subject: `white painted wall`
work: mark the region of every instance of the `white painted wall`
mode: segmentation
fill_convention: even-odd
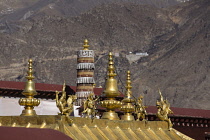
[[[23,109],[24,109],[24,107],[19,105],[18,100],[20,99],[18,98],[9,98],[5,97],[7,98],[0,97],[0,116],[17,116],[21,114]],[[59,111],[57,107],[56,106],[55,100],[44,100],[40,99],[41,102],[39,106],[34,108],[36,111],[37,115],[57,115]]]

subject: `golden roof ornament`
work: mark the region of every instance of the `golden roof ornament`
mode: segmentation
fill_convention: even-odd
[[[161,92],[159,88],[160,100],[159,102],[157,99],[156,105],[158,110],[157,113],[157,117],[161,120],[168,122],[169,131],[171,129],[173,125],[169,117],[168,118],[168,114],[173,114],[173,112],[170,108],[170,104],[167,99],[165,100],[164,100]]]
[[[137,100],[135,100],[135,113],[137,118],[136,121],[140,121],[141,120],[146,121],[145,118],[146,114],[147,116],[146,108],[143,104],[143,99],[142,101],[143,97],[141,94]]]
[[[84,40],[84,46],[83,44],[84,49],[82,50],[88,50],[89,45],[87,44],[89,43],[87,39]]]
[[[131,121],[134,120],[134,116],[132,114],[134,111],[134,107],[133,103],[134,101],[135,100],[131,99],[132,95],[131,87],[132,88],[131,84],[130,71],[127,71],[127,81],[126,90],[127,88],[126,92],[126,96],[122,101],[123,105],[122,105],[121,109],[125,114],[120,118],[123,120]]]
[[[132,87],[131,84],[130,71],[127,71],[127,83],[126,88],[127,90],[126,94],[127,98],[129,98],[130,99],[132,95],[132,90],[131,92]]]
[[[29,59],[28,64],[28,69],[27,73],[28,75],[26,76],[27,82],[26,82],[24,91],[21,93],[26,96],[26,98],[22,98],[19,100],[19,104],[22,106],[25,106],[25,110],[23,110],[21,116],[32,116],[36,115],[36,113],[34,109],[33,111],[34,107],[34,106],[38,106],[40,104],[40,100],[33,97],[38,94],[37,93],[35,89],[35,84],[33,80],[34,78],[33,74],[32,61],[33,63],[32,59]]]
[[[69,117],[73,110],[73,103],[76,101],[77,97],[76,95],[69,95],[68,99],[66,101],[66,92],[65,90],[66,86],[65,82],[64,82],[62,90],[62,92],[56,91],[56,105],[58,108],[60,112],[59,114],[63,116],[64,116],[64,118],[68,121],[66,122],[72,123],[73,120]],[[60,99],[59,96],[60,92],[61,94]]]
[[[89,118],[93,119],[96,118],[96,102],[99,98],[100,97],[93,98],[95,97],[94,93],[90,93],[92,94],[89,94],[87,100],[84,101],[84,111],[82,113],[85,118]]]
[[[106,108],[107,110],[107,112],[104,112],[102,118],[103,119],[115,120],[119,120],[118,114],[114,111],[115,109],[120,107],[122,103],[119,101],[115,100],[115,96],[116,97],[120,95],[120,91],[119,93],[117,85],[117,80],[114,78],[116,75],[115,71],[114,73],[115,68],[114,67],[113,56],[111,52],[109,54],[108,74],[108,77],[106,81],[105,90],[104,89],[103,95],[106,99],[100,102],[101,106]]]
[[[103,93],[106,97],[116,97],[120,95],[120,91],[119,93],[117,85],[117,80],[114,78],[117,74],[113,71],[115,71],[113,59],[113,56],[111,52],[109,53],[109,57],[108,72],[108,77],[106,81],[105,89]]]

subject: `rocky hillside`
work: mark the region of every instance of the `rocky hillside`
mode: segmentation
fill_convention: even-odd
[[[181,2],[183,1],[175,0],[131,0],[133,1],[127,0],[61,0],[63,1],[55,0],[20,0],[22,1],[16,0],[10,0],[4,1],[6,0],[0,0],[0,16],[1,22],[5,22],[5,21],[25,19],[38,14],[43,15],[49,15],[70,16],[76,16],[84,12],[93,8],[94,7],[99,6],[103,4],[120,3],[126,2],[138,4],[151,5],[158,7],[165,7],[176,4]]]
[[[176,23],[176,28],[169,33],[158,37],[154,40],[150,47],[149,53],[152,54],[144,61],[139,61],[138,64],[140,64],[137,69],[142,69],[141,75],[141,79],[137,80],[136,83],[141,83],[139,90],[143,87],[148,91],[148,97],[153,97],[153,93],[159,88],[163,90],[164,95],[168,97],[168,98],[174,106],[195,108],[199,108],[210,109],[210,102],[209,104],[210,96],[209,89],[210,77],[209,73],[210,63],[210,19],[209,15],[210,11],[210,2],[206,0],[207,1],[198,1],[174,7],[173,9],[169,11],[169,16],[174,23]],[[142,64],[147,63],[143,67]]]
[[[81,15],[82,16],[71,18],[67,18],[55,16],[37,16],[29,20],[23,21],[15,22],[16,32],[9,34],[2,34],[3,39],[2,46],[7,46],[1,48],[5,59],[1,59],[3,64],[21,62],[25,64],[28,57],[32,57],[38,61],[37,67],[41,66],[38,71],[42,71],[40,77],[37,75],[39,82],[46,82],[41,80],[52,79],[47,82],[54,83],[62,83],[64,77],[69,74],[69,70],[73,70],[72,76],[70,74],[71,79],[75,79],[76,72],[75,68],[76,64],[76,51],[82,48],[82,43],[84,38],[88,38],[93,50],[96,50],[97,57],[96,60],[104,56],[109,51],[114,51],[121,52],[125,55],[128,51],[143,50],[149,49],[149,45],[154,38],[173,29],[173,23],[168,16],[167,18],[166,12],[159,9],[148,6],[147,7],[133,4],[114,4],[110,5],[105,5],[95,8],[88,12]],[[67,67],[66,72],[63,77],[56,78],[57,72],[65,66]],[[71,65],[67,65],[62,61],[67,61],[71,62]],[[104,80],[103,81],[100,76],[99,83],[102,84]],[[10,55],[10,50],[17,53]],[[156,18],[157,12],[160,17],[161,18]],[[125,69],[128,69],[128,65],[122,61],[126,65]],[[50,70],[50,77],[47,76],[49,72]],[[57,79],[59,81],[54,81],[53,79]],[[98,65],[102,62],[99,60]],[[22,76],[18,76],[19,80]],[[73,80],[70,84],[74,84]],[[105,75],[105,69],[103,69],[104,73]],[[101,73],[97,74],[98,77]],[[8,55],[4,52],[8,52]],[[42,67],[44,63],[45,67]],[[149,9],[153,8],[152,11]],[[54,67],[53,69],[49,67]]]
[[[104,86],[104,78],[106,74],[107,52],[112,51],[121,55],[115,59],[119,81],[119,87],[124,87],[121,81],[125,81],[126,70],[130,69],[132,73],[133,85],[133,92],[136,97],[140,94],[145,94],[145,101],[147,105],[154,105],[158,96],[157,90],[160,88],[165,96],[170,100],[172,106],[179,107],[184,107],[210,109],[210,105],[208,101],[210,97],[208,84],[210,80],[208,72],[210,64],[209,53],[209,31],[210,27],[208,14],[210,2],[206,0],[186,2],[173,7],[161,9],[148,5],[139,5],[138,3],[118,2],[110,4],[104,4],[95,7],[74,17],[68,16],[58,10],[59,5],[56,4],[54,13],[49,11],[45,5],[39,9],[37,13],[30,16],[24,20],[8,21],[1,24],[0,29],[1,49],[0,54],[1,58],[0,65],[1,80],[24,81],[25,70],[27,66],[27,59],[32,58],[35,60],[36,82],[62,84],[65,79],[68,84],[75,85],[76,71],[76,52],[82,48],[82,43],[85,38],[89,39],[91,48],[96,51],[96,69],[95,78],[97,82],[97,86]],[[140,52],[148,52],[149,56],[140,58],[134,55]],[[133,55],[128,53],[133,51]],[[124,88],[119,89],[124,90]]]

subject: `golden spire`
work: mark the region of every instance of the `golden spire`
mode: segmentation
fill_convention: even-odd
[[[84,40],[84,46],[83,44],[84,49],[82,50],[88,50],[89,45],[87,44],[89,43],[87,39]]]
[[[131,98],[132,94],[132,90],[131,92],[132,87],[131,84],[130,71],[127,71],[127,87],[126,85],[127,93],[126,91],[127,98]]]
[[[27,82],[26,82],[24,91],[21,93],[26,96],[26,98],[22,98],[19,100],[19,104],[22,106],[25,106],[25,110],[23,110],[21,115],[24,116],[31,116],[36,115],[36,113],[34,109],[33,111],[34,106],[38,106],[40,104],[40,100],[37,99],[32,96],[38,95],[37,94],[37,93],[35,89],[35,84],[33,80],[34,78],[33,74],[32,61],[33,63],[32,59],[29,59],[28,64],[28,69],[27,73],[28,75],[26,76]]]
[[[114,65],[112,54],[110,51],[109,56],[108,73],[108,79],[106,81],[105,89],[103,93],[106,99],[100,102],[101,106],[106,108],[107,110],[107,112],[104,112],[102,118],[103,119],[115,120],[119,120],[118,114],[114,111],[115,109],[120,107],[121,106],[121,102],[116,100],[115,101],[115,97],[119,96],[120,94],[118,90],[117,84],[117,80],[114,78],[116,75],[117,74],[113,71],[115,70]]]
[[[134,105],[132,104],[134,101],[135,100],[131,99],[132,95],[131,87],[132,88],[131,84],[130,71],[127,71],[127,83],[126,90],[127,88],[126,95],[126,99],[125,97],[122,101],[123,105],[121,108],[121,109],[125,114],[120,118],[123,120],[127,120],[129,121],[134,120],[134,115],[133,117],[132,112],[134,112]]]
[[[109,78],[114,78],[116,75],[115,71],[114,73],[115,68],[114,67],[113,56],[111,52],[109,54],[109,62],[108,71],[109,73],[108,74]]]
[[[120,95],[117,85],[117,81],[114,77],[117,75],[114,71],[115,69],[114,67],[113,56],[111,52],[109,54],[108,70],[108,78],[106,82],[105,89],[105,91],[103,93],[108,97],[115,97]]]

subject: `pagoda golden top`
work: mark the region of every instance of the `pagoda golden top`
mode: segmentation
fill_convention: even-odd
[[[83,44],[84,49],[82,50],[89,50],[88,47],[89,47],[88,43],[89,43],[87,39],[84,40],[84,46]]]

